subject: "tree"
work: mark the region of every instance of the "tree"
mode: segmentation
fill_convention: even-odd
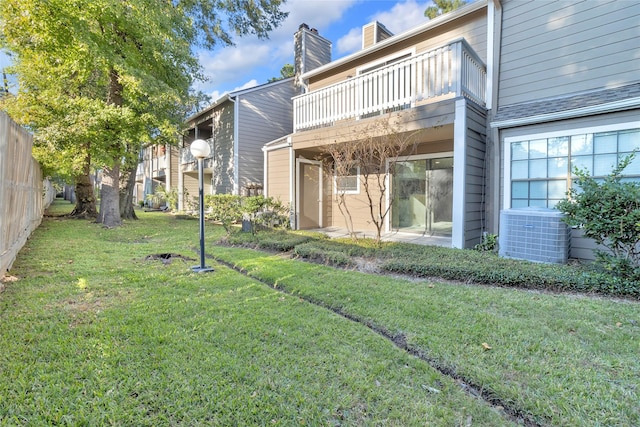
[[[603,246],[606,250],[596,250],[597,261],[606,269],[615,274],[628,277],[640,281],[640,183],[623,181],[622,171],[634,160],[635,152],[621,160],[611,173],[602,180],[592,178],[586,170],[574,169],[575,181],[566,198],[555,207],[566,215],[565,221],[571,226],[582,228],[585,236],[592,239],[598,244]]]
[[[274,77],[269,79],[268,82],[273,82],[281,80],[288,78],[293,77],[295,73],[294,65],[286,63],[281,69],[280,72],[281,76],[279,77]]]
[[[385,117],[377,119],[359,129],[353,131],[353,137],[351,141],[331,144],[323,148],[323,155],[329,158],[330,162],[325,162],[329,175],[335,175],[338,182],[335,198],[339,209],[345,219],[351,236],[355,238],[351,208],[351,204],[357,202],[348,193],[345,186],[340,185],[340,179],[357,176],[364,194],[366,207],[369,213],[369,218],[376,230],[376,244],[380,244],[383,229],[391,206],[385,200],[394,200],[388,186],[389,179],[400,157],[411,155],[415,151],[419,131],[407,131],[403,128],[402,121],[407,119],[411,114],[400,115],[390,114]]]
[[[287,15],[279,11],[281,0],[222,2],[215,0],[188,0],[165,2],[146,0],[115,1],[105,0],[79,0],[72,2],[64,0],[4,0],[0,5],[0,40],[5,48],[14,53],[14,69],[20,83],[15,104],[23,107],[18,121],[31,127],[41,140],[49,140],[49,130],[45,118],[68,123],[75,132],[67,132],[63,126],[54,140],[67,147],[79,142],[78,128],[83,130],[92,160],[103,169],[103,183],[98,221],[107,226],[120,225],[120,171],[127,159],[135,157],[140,143],[164,143],[174,138],[183,120],[185,107],[190,102],[189,89],[195,79],[202,78],[193,48],[197,46],[212,48],[219,44],[232,44],[232,33],[239,35],[254,34],[263,38]],[[73,107],[81,104],[91,105],[90,115]]]
[[[441,15],[455,10],[468,3],[464,0],[432,0],[434,5],[430,6],[425,10],[424,15],[430,19],[433,19]]]

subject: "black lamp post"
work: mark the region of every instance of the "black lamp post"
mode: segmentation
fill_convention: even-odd
[[[200,265],[192,267],[192,271],[200,273],[214,271],[214,269],[205,265],[204,220],[204,182],[203,159],[210,155],[210,147],[208,143],[201,139],[196,139],[191,143],[190,150],[191,154],[197,159],[198,163],[199,198],[199,211],[200,233]]]

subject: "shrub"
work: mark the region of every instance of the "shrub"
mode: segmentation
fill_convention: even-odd
[[[208,211],[208,217],[215,221],[220,222],[226,231],[227,235],[231,234],[233,224],[242,220],[242,210],[241,197],[236,195],[228,194],[218,194],[214,195],[205,195],[205,205]]]
[[[255,234],[259,229],[280,228],[289,228],[289,207],[277,199],[269,197],[260,196],[252,196],[243,198],[242,203],[242,212],[249,221],[251,226],[251,232]]]
[[[575,169],[574,173],[577,177],[574,181],[576,185],[568,191],[568,198],[557,204],[557,209],[566,214],[565,221],[571,226],[582,228],[585,236],[591,239],[608,250],[596,250],[596,262],[612,274],[640,281],[640,183],[623,181],[622,172],[635,157],[635,152],[620,161],[618,166],[603,180],[598,180],[590,176],[585,170]]]
[[[353,265],[353,260],[349,255],[341,251],[318,247],[317,242],[308,242],[310,243],[305,243],[295,246],[294,251],[295,255],[313,261],[331,265],[344,267]]]
[[[174,187],[168,190],[162,185],[156,186],[155,192],[146,196],[146,199],[151,203],[151,207],[159,207],[163,202],[172,211],[176,211],[178,202],[178,190]]]

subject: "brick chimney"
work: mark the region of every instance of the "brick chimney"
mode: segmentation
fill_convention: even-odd
[[[303,23],[299,27],[298,31],[294,35],[294,84],[296,89],[299,94],[304,93],[304,83],[301,76],[304,73],[331,62],[332,48],[332,43],[328,40],[318,34],[318,31],[314,28],[310,28],[307,24]]]

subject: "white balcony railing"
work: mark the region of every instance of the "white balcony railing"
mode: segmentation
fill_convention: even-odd
[[[294,98],[294,132],[331,125],[342,120],[367,117],[378,114],[413,107],[419,102],[446,96],[466,96],[481,105],[485,105],[486,77],[486,67],[464,39],[460,39],[442,47],[420,54],[333,85],[298,96]]]
[[[180,165],[184,165],[192,163],[196,166],[197,160],[191,153],[189,147],[180,149]],[[212,137],[206,140],[210,147],[210,157],[212,157],[214,152],[214,141]],[[207,164],[207,159],[205,159],[205,168]]]

